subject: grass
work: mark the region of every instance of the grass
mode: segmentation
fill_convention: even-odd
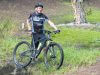
[[[93,59],[96,59],[97,56],[100,56],[100,51],[92,50],[86,49],[76,50],[78,49],[73,47],[71,48],[67,48],[63,51],[66,51],[64,52],[68,54],[65,55],[65,60],[67,60],[66,63],[71,65],[74,66],[81,66],[85,65],[85,66],[89,64],[90,66],[93,62],[97,62]],[[71,64],[72,63],[74,64]]]
[[[3,64],[4,64],[8,63],[5,61],[10,60],[12,59],[12,52],[13,48],[16,43],[16,39],[12,37],[13,32],[15,31],[17,27],[15,23],[15,22],[10,19],[7,19],[0,21],[0,60],[2,63],[1,62],[1,67],[3,62]]]
[[[88,47],[92,45],[92,41],[93,42],[100,39],[100,32],[92,31],[91,29],[85,30],[85,29],[71,28],[62,27],[61,29],[61,33],[57,35],[54,35],[58,38],[55,38],[55,41],[58,41],[60,43],[65,45],[69,44],[73,45],[78,44],[84,45]],[[94,35],[95,35],[95,36],[94,37]],[[59,40],[59,39],[60,39],[61,40]],[[62,40],[63,40],[63,41],[62,42]]]
[[[8,19],[7,19],[0,21],[0,38],[4,38],[6,36],[10,36],[13,32],[14,31],[15,31],[17,27],[14,22],[14,20],[13,22],[10,18]],[[14,27],[14,25],[15,25],[15,26]]]
[[[95,8],[92,8],[91,11],[91,15],[89,15],[87,16],[87,20],[92,23],[99,23],[100,21],[100,10]]]

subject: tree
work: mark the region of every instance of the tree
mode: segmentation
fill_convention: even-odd
[[[79,24],[86,23],[86,19],[85,12],[83,6],[83,0],[71,0],[73,9],[74,9],[74,14],[75,24]]]

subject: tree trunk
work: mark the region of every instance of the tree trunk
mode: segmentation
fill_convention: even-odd
[[[75,24],[79,24],[86,23],[85,13],[83,7],[83,3],[82,5],[83,0],[71,0],[73,9],[74,9],[74,14]]]

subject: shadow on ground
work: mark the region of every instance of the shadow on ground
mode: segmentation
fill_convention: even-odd
[[[0,68],[0,75],[31,75],[31,73],[26,70],[28,69],[16,69],[14,65],[12,64],[8,64]]]

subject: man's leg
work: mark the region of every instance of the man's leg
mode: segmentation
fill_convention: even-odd
[[[39,42],[36,42],[35,45],[36,50],[37,49],[39,44]]]
[[[38,34],[33,34],[32,37],[32,44],[31,44],[33,48],[34,49],[34,48],[37,49],[39,43],[38,40]],[[36,51],[32,54],[32,58],[36,58],[36,56],[37,50],[35,50]]]
[[[34,48],[34,45],[36,49],[37,48],[39,43],[38,40],[39,37],[38,34],[37,35],[36,33],[32,35],[32,45]]]

